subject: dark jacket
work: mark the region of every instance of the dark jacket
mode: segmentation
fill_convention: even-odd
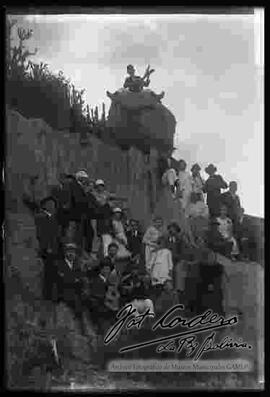
[[[104,305],[106,294],[108,288],[108,284],[106,280],[103,279],[100,275],[101,274],[96,274],[96,276],[91,280],[90,287],[91,291],[90,295],[91,307],[96,311],[104,311]]]
[[[53,215],[49,216],[45,211],[41,210],[35,215],[36,233],[37,239],[39,243],[39,247],[42,252],[51,252],[55,253],[58,251],[59,245],[60,233],[58,221],[57,216]]]
[[[209,208],[210,215],[213,216],[217,216],[219,215],[220,207],[220,203],[221,189],[226,189],[228,186],[226,182],[224,180],[221,175],[215,174],[214,174],[207,179],[204,186],[204,192],[207,193],[207,204]]]
[[[234,195],[236,196],[234,198],[228,190],[227,192],[223,193],[220,198],[222,204],[226,205],[228,210],[228,217],[234,222],[232,223],[236,223],[239,216],[239,211],[241,207],[240,200],[238,195]]]
[[[112,212],[111,207],[107,204],[99,208],[98,212],[99,216],[97,220],[97,235],[100,236],[103,234],[111,234],[113,233],[112,216]]]
[[[66,210],[69,214],[69,220],[80,222],[83,217],[91,219],[96,219],[100,206],[94,196],[90,191],[86,193],[80,184],[74,179],[63,184],[59,195],[59,199],[61,204],[61,208]]]
[[[82,274],[76,263],[73,268],[69,267],[64,258],[60,258],[57,263],[57,274],[58,272],[57,281],[58,299],[72,305],[77,302],[80,297],[81,290],[82,284]]]
[[[142,254],[142,235],[138,230],[136,237],[133,231],[130,230],[126,232],[126,234],[128,245],[128,250],[134,255]]]

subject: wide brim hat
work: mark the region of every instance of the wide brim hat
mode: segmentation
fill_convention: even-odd
[[[200,171],[201,169],[201,168],[198,163],[194,163],[196,164],[192,165],[191,170],[192,171],[196,170]]]
[[[78,171],[75,175],[76,179],[80,178],[84,178],[88,179],[89,177],[89,176],[85,171],[81,170],[82,171]]]
[[[77,244],[73,243],[65,243],[64,246],[63,245],[65,251],[69,251],[73,250],[74,251],[78,251],[78,247]]]
[[[113,213],[122,213],[122,209],[118,207],[117,207],[113,209]]]
[[[212,163],[210,164],[205,168],[205,172],[208,173],[212,171],[215,171],[213,172],[217,171],[217,169]]]
[[[99,179],[95,181],[95,184],[96,186],[101,185],[105,186],[105,182],[101,179]]]

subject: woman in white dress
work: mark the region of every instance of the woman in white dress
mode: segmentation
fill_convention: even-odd
[[[157,243],[159,238],[162,236],[163,232],[163,221],[161,217],[155,217],[152,224],[146,231],[143,237],[142,241],[145,246],[145,266],[147,271],[150,272],[151,268],[152,258],[158,246]]]
[[[171,251],[166,247],[166,242],[164,237],[159,237],[157,244],[157,248],[152,256],[150,266],[151,264],[150,276],[151,274],[152,285],[162,285],[168,280],[172,280],[172,274],[173,266],[172,255]]]
[[[121,219],[122,217],[122,210],[119,208],[114,208],[113,213],[112,225],[113,227],[113,240],[118,246],[117,258],[122,258],[120,259],[128,258],[132,255],[131,254],[127,249],[127,238],[125,233],[124,226]]]
[[[190,197],[192,190],[192,180],[191,176],[188,171],[186,171],[187,164],[186,164],[185,160],[182,159],[178,161],[179,167],[178,178],[179,184],[179,188],[181,196],[180,200],[182,205],[182,208],[185,214],[188,206],[190,202]]]

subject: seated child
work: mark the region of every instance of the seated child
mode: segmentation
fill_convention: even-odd
[[[220,216],[216,218],[216,219],[218,223],[218,229],[221,235],[225,241],[230,242],[232,243],[231,258],[232,260],[236,260],[236,258],[239,254],[239,251],[237,242],[234,236],[233,235],[233,225],[232,221],[227,215],[227,208],[225,205],[221,205],[220,210]]]

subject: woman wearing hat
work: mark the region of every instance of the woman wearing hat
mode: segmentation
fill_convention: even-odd
[[[161,180],[163,187],[159,195],[159,199],[156,206],[155,210],[156,214],[160,214],[170,222],[175,222],[181,226],[183,222],[182,219],[183,217],[180,209],[178,192],[178,181],[176,163],[178,162],[173,158],[171,157],[167,159],[160,159],[160,163],[161,167],[160,171],[162,171]]]
[[[122,221],[122,210],[118,207],[113,209],[113,217],[112,221],[114,242],[118,245],[118,248],[117,257],[122,259],[131,257],[131,253],[127,250],[127,243],[128,245],[127,239]]]
[[[191,173],[192,195],[196,196],[196,201],[204,201],[203,193],[204,183],[205,183],[200,174],[201,167],[200,167],[198,163],[195,163],[191,168]]]
[[[205,171],[209,176],[209,177],[206,181],[204,187],[204,192],[207,193],[207,203],[209,210],[210,216],[212,217],[216,217],[219,215],[220,207],[221,189],[227,189],[228,185],[227,184],[224,180],[221,175],[216,174],[217,169],[213,164],[209,164],[205,169]]]

